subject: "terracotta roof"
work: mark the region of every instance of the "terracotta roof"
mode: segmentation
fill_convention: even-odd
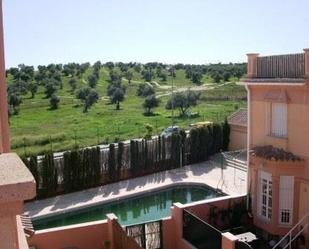
[[[228,117],[228,122],[231,126],[232,125],[247,126],[247,118],[248,114],[247,113],[247,109],[239,109]]]
[[[290,152],[288,152],[280,148],[273,147],[272,145],[269,145],[265,146],[257,146],[252,149],[251,154],[253,156],[255,156],[267,159],[267,160],[282,161],[302,161],[302,159],[298,156],[297,156]]]

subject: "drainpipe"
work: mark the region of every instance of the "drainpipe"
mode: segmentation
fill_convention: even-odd
[[[250,157],[249,159],[250,154],[251,132],[251,95],[250,88],[246,83],[245,87],[247,91],[247,170],[247,204],[247,210],[249,210],[250,206],[249,208],[250,188]]]
[[[247,167],[248,171],[247,172],[247,209],[249,209],[250,189],[250,167],[249,169],[250,164],[249,162],[251,138],[251,95],[250,88],[247,83],[245,85],[247,92],[247,105],[248,103],[247,112],[248,114],[247,119],[248,117],[247,126]],[[259,54],[257,53],[250,53],[248,54],[247,55],[247,77],[249,78],[253,78],[257,77],[257,61]]]

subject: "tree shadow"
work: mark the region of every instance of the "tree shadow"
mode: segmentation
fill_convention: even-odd
[[[150,112],[151,113],[145,112],[142,114],[147,117],[153,117],[158,116],[161,114]]]
[[[50,107],[45,110],[51,111],[55,111],[59,109],[59,107],[55,108]]]

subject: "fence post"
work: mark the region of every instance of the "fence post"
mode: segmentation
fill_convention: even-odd
[[[309,48],[305,48],[307,49],[303,49],[305,53],[305,76],[308,80],[309,78]]]
[[[247,54],[247,62],[248,60],[247,69],[247,77],[249,78],[253,78],[257,76],[257,58],[259,54],[257,53],[251,53]]]

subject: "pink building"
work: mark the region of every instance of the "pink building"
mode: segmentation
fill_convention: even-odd
[[[251,196],[254,224],[271,235],[283,235],[296,225],[294,232],[304,226],[308,226],[309,217],[309,139],[309,131],[309,49],[304,49],[304,53],[261,57],[256,54],[248,54],[248,76],[241,81],[247,87],[248,97],[248,148],[250,152],[249,163],[249,177],[250,181],[249,190]]]

